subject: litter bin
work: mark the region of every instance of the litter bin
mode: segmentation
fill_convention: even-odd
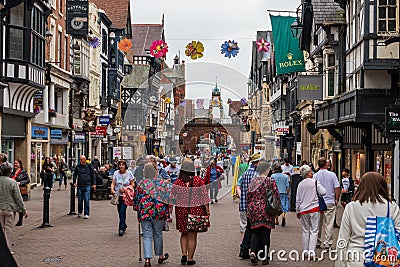
[[[299,184],[303,179],[303,177],[298,174],[293,174],[291,178],[291,184],[290,201],[290,211],[296,212],[296,199],[297,189]]]

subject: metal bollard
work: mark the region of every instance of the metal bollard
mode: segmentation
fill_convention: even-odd
[[[76,215],[75,208],[75,192],[76,188],[75,188],[73,183],[71,181],[70,186],[71,190],[70,199],[70,212],[66,215]]]
[[[43,221],[41,226],[39,227],[41,228],[52,227],[52,226],[49,222],[49,202],[50,198],[51,188],[50,188],[46,186],[46,187],[43,188],[44,193],[43,196]]]

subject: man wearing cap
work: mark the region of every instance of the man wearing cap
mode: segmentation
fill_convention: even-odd
[[[260,153],[256,153],[258,154],[253,154],[250,158],[250,163],[251,163],[249,167],[243,174],[240,178],[237,184],[237,192],[240,199],[239,209],[240,217],[240,230],[244,235],[240,247],[240,251],[239,255],[242,259],[246,259],[250,258],[249,254],[251,235],[252,235],[251,226],[249,221],[246,216],[247,208],[247,193],[248,187],[252,179],[257,176],[256,172],[256,168],[262,158]]]
[[[170,165],[168,165],[165,169],[165,170],[171,178],[171,182],[174,183],[176,183],[175,182],[179,176],[180,172],[180,168],[181,167],[177,166],[177,159],[175,157],[171,157],[169,161]]]

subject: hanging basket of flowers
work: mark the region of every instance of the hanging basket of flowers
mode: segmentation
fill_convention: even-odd
[[[55,109],[50,108],[48,112],[50,118],[51,117],[52,118],[53,116],[54,118],[57,117],[57,114]]]

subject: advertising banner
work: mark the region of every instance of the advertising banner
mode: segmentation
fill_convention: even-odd
[[[72,36],[76,37],[88,35],[88,20],[89,4],[88,0],[67,0],[66,5],[67,5],[66,10],[66,17],[67,27],[66,32]]]
[[[300,100],[323,100],[323,75],[298,75],[297,92],[297,99]]]
[[[400,108],[398,107],[386,107],[385,110],[385,117],[386,137],[400,137]]]
[[[274,43],[276,68],[277,74],[285,74],[289,73],[305,71],[304,61],[304,57],[303,53],[299,48],[299,40],[292,36],[290,27],[296,18],[288,16],[276,16],[270,15],[271,22],[272,26],[272,32]]]

